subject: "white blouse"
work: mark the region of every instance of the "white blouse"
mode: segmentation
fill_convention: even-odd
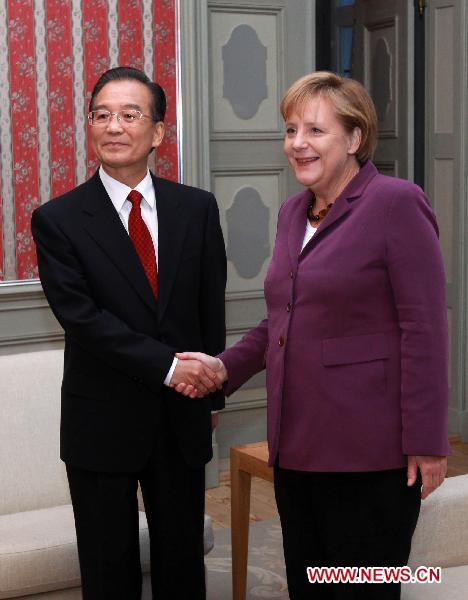
[[[302,251],[306,245],[311,239],[317,230],[317,228],[312,227],[309,220],[307,219],[306,218],[307,223],[304,237],[301,250],[302,253]]]

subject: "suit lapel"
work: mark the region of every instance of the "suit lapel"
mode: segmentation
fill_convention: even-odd
[[[189,216],[183,208],[181,201],[164,179],[158,178],[152,175],[153,182],[155,189],[158,220],[158,282],[159,288],[158,307],[159,321],[161,321],[169,301],[183,246],[189,223]]]
[[[143,301],[153,310],[157,311],[157,304],[141,263],[132,243],[101,181],[97,171],[94,176],[88,181],[83,204],[83,211],[85,215],[85,229],[122,273],[127,281],[137,292]]]

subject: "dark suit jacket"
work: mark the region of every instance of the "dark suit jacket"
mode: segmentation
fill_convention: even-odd
[[[215,198],[207,192],[154,177],[158,219],[158,270],[159,296],[156,302],[132,243],[97,173],[91,179],[66,194],[43,205],[33,213],[32,231],[36,243],[40,278],[50,306],[65,332],[65,355],[62,391],[61,458],[73,465],[92,470],[115,472],[135,471],[143,467],[151,451],[158,420],[164,419],[188,464],[198,468],[212,457],[210,411],[224,407],[224,397],[217,393],[200,400],[187,399],[163,385],[176,351],[197,350],[215,354],[225,348],[225,300],[226,262],[224,245]]]
[[[268,311],[267,319],[221,355],[229,374],[227,393],[231,393],[266,364],[268,403],[268,436],[271,465],[279,457],[279,464],[285,468],[313,471],[362,471],[400,468],[406,464],[406,455],[445,455],[450,453],[447,435],[448,391],[447,370],[447,318],[444,271],[433,211],[421,189],[409,182],[381,175],[369,161],[343,191],[313,237],[301,253],[306,224],[306,210],[311,197],[308,189],[289,199],[281,208],[275,247],[265,282],[265,294]]]

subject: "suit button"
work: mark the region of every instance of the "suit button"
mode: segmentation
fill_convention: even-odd
[[[284,337],[282,336],[280,336],[278,340],[278,345],[281,347],[285,346],[284,345]]]
[[[291,303],[288,302],[286,306],[286,310],[288,313],[291,312],[292,307]]]
[[[293,271],[289,271],[291,272],[289,274],[291,279],[293,279],[294,275]]]

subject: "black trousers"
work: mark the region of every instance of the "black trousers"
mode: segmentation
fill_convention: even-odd
[[[138,480],[141,486],[149,529],[150,541],[152,596],[154,600],[165,600],[176,597],[180,600],[206,600],[203,545],[205,476],[204,468],[192,469],[187,466],[174,444],[161,433],[157,438],[154,451],[147,465],[141,472],[112,474],[89,472],[67,464],[67,471],[75,519],[83,593],[83,600],[141,600],[142,577],[140,562],[137,493]]]
[[[322,599],[335,600],[392,600],[400,598],[400,584],[309,583],[306,571],[307,566],[329,567],[342,566],[402,566],[407,564],[413,535],[420,509],[420,476],[414,486],[407,488],[406,469],[372,472],[346,473],[315,473],[290,470],[276,466],[274,470],[275,493],[281,522],[290,600]]]

